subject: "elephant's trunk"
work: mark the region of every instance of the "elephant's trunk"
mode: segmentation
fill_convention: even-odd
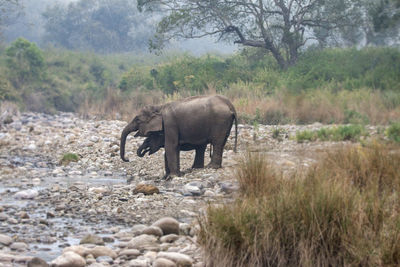
[[[129,160],[125,158],[125,147],[126,139],[128,135],[129,134],[133,131],[135,127],[134,126],[132,123],[129,123],[124,129],[122,132],[121,136],[120,145],[120,156],[123,161],[128,162]]]
[[[144,157],[145,154],[150,151],[150,147],[148,147],[148,145],[146,141],[137,149],[137,155],[140,157]]]

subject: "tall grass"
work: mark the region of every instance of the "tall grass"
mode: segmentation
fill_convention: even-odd
[[[199,242],[204,247],[207,266],[369,266],[396,265],[400,264],[400,210],[400,174],[398,170],[400,155],[384,145],[372,144],[365,147],[357,146],[343,147],[332,151],[312,168],[305,172],[299,172],[290,177],[282,177],[260,154],[250,156],[240,167],[238,174],[241,196],[233,203],[209,207],[206,214],[199,219],[201,228]]]

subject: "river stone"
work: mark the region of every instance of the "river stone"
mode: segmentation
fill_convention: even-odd
[[[92,187],[90,188],[89,188],[88,192],[94,193],[97,194],[102,194],[108,191],[108,189],[104,187]]]
[[[65,253],[71,251],[83,257],[86,257],[86,255],[90,254],[90,249],[84,246],[80,245],[75,245],[73,246],[67,247],[63,249],[63,253]]]
[[[106,256],[108,256],[112,258],[113,259],[117,258],[117,254],[111,249],[107,247],[103,246],[96,246],[90,250],[90,254],[92,254],[97,260],[97,257]]]
[[[150,226],[146,228],[142,231],[142,234],[152,235],[156,236],[160,236],[159,237],[163,235],[163,232],[160,227],[154,226]]]
[[[64,253],[51,262],[52,266],[59,267],[83,267],[87,264],[86,263],[85,259],[78,254],[75,253],[71,251],[68,251]]]
[[[12,238],[6,235],[2,234],[0,234],[0,244],[2,244],[6,246],[9,246],[12,242]]]
[[[47,262],[40,258],[36,257],[32,259],[28,262],[27,267],[47,267],[49,266]]]
[[[155,236],[151,235],[141,234],[143,235],[140,235],[131,239],[128,243],[128,248],[145,249],[145,248],[154,247],[158,247],[157,239]]]
[[[177,265],[172,261],[168,259],[164,258],[157,258],[153,263],[153,267],[176,267]]]
[[[164,235],[173,234],[179,234],[179,222],[175,219],[171,217],[165,217],[163,218],[162,218],[153,223],[152,226],[155,226],[160,227],[163,232]]]
[[[80,245],[85,244],[90,244],[103,245],[105,244],[103,238],[99,236],[90,234],[88,234],[80,241]]]
[[[184,267],[188,266],[188,267],[193,265],[193,260],[190,256],[183,254],[175,252],[160,252],[157,254],[157,258],[165,258],[174,262],[179,266],[183,266]]]
[[[221,189],[221,191],[225,192],[225,193],[229,194],[233,192],[238,190],[239,189],[238,185],[235,185],[229,182],[223,182],[219,184]]]
[[[10,249],[18,251],[26,251],[28,249],[28,245],[26,243],[22,242],[15,242],[10,245]]]
[[[157,253],[158,252],[152,251],[148,251],[142,256],[152,262],[156,259]]]
[[[145,267],[149,266],[148,263],[148,261],[144,259],[136,259],[129,261],[129,262],[127,266],[132,267]]]
[[[96,258],[96,262],[101,263],[107,263],[112,264],[113,262],[113,258],[112,258],[109,256],[100,256]]]
[[[19,217],[22,219],[29,219],[30,218],[27,212],[23,211],[22,210],[19,214]]]
[[[184,196],[200,196],[202,193],[201,189],[199,187],[188,184],[186,184],[183,188],[182,192]]]
[[[19,199],[32,199],[38,196],[38,191],[33,189],[30,189],[26,190],[20,191],[15,194],[14,193],[14,198]]]
[[[188,223],[180,223],[179,226],[180,229],[180,233],[185,235],[189,235],[191,227]]]
[[[2,213],[0,213],[0,221],[5,221],[9,218],[8,217],[6,214]]]
[[[145,195],[159,194],[160,193],[159,189],[155,186],[147,184],[138,184],[133,191],[133,194],[137,194],[142,193]]]
[[[166,235],[160,238],[160,241],[163,243],[171,243],[175,241],[179,238],[179,236],[175,234],[168,234],[170,235]]]
[[[139,250],[135,249],[125,249],[119,252],[119,257],[124,256],[125,256],[129,259],[135,258],[141,254]]]

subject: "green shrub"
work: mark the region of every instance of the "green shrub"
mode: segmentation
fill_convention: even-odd
[[[46,67],[44,57],[42,52],[35,44],[28,41],[22,38],[19,38],[11,44],[11,46],[6,49],[6,64],[10,71],[9,75],[15,87],[19,89],[24,85],[28,83],[39,81],[44,77],[44,72]]]
[[[64,165],[68,165],[71,162],[75,162],[79,161],[79,156],[77,154],[73,153],[66,153],[66,155],[65,153],[60,161],[60,164]]]
[[[296,132],[296,140],[300,143],[306,141],[316,141],[317,139],[321,141],[352,141],[354,142],[359,140],[363,136],[369,135],[364,126],[358,125],[343,125],[336,127],[322,128],[316,131],[311,131],[307,130],[301,131]]]
[[[387,135],[389,139],[394,141],[400,143],[400,122],[396,123],[392,123],[388,128],[387,131]]]
[[[357,141],[361,136],[365,136],[368,134],[367,133],[364,127],[360,125],[344,125],[333,129],[331,136],[332,140],[337,141]]]
[[[296,141],[299,143],[301,143],[305,141],[314,141],[316,140],[316,136],[315,132],[307,130],[303,130],[305,131],[297,131],[296,134]]]

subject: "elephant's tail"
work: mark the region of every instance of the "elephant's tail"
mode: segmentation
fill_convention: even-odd
[[[238,126],[237,117],[236,110],[234,114],[235,126],[235,141],[234,148],[234,152],[237,153],[237,142],[238,130]]]

